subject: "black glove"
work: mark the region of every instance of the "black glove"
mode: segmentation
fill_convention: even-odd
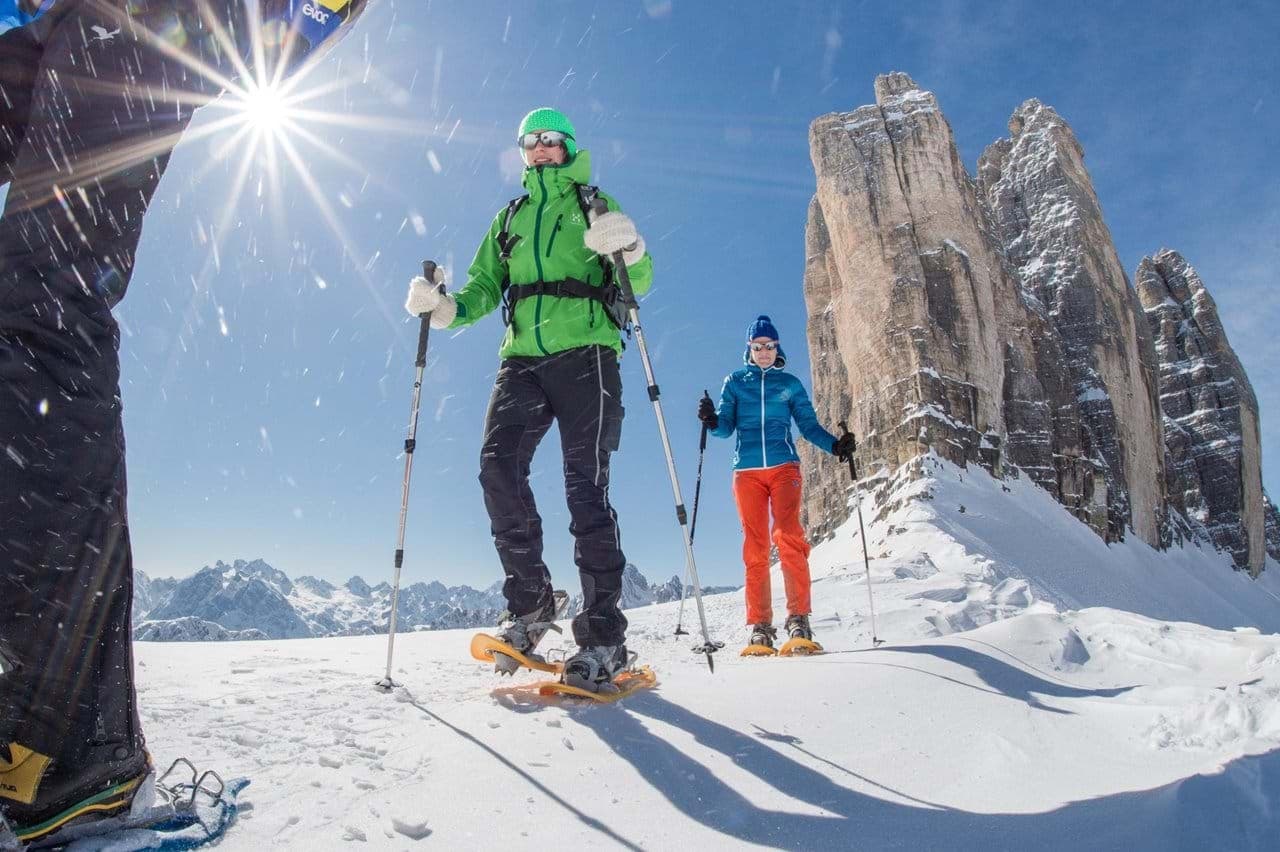
[[[718,425],[718,418],[713,401],[709,396],[705,396],[699,401],[698,412],[698,419],[709,429],[715,429]]]
[[[857,447],[854,435],[850,432],[846,431],[832,444],[831,452],[843,462],[849,461],[852,457]]]

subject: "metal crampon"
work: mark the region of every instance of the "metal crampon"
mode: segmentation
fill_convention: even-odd
[[[134,829],[155,829],[161,831],[171,831],[199,823],[204,827],[207,815],[223,808],[227,786],[219,774],[211,770],[200,773],[187,758],[178,758],[161,776],[149,775],[134,798],[133,804],[127,812],[97,820],[74,823],[24,846],[14,830],[0,814],[0,852],[24,852],[64,846],[75,841]],[[145,790],[149,784],[154,792]]]
[[[226,784],[217,772],[210,770],[200,773],[191,761],[186,758],[178,758],[170,766],[156,781],[156,792],[157,800],[163,798],[174,810],[175,814],[194,814],[200,804],[215,806],[221,802],[226,791]],[[189,780],[182,780],[188,773],[178,774],[182,767],[189,771]]]

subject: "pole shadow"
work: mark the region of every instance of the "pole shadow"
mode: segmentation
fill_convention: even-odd
[[[617,712],[584,714],[576,721],[592,730],[681,814],[736,841],[784,849],[1020,849],[1193,850],[1203,849],[1274,850],[1280,833],[1280,809],[1270,804],[1280,797],[1280,750],[1231,762],[1221,774],[1192,776],[1149,790],[1114,794],[1066,804],[1049,812],[1024,814],[977,813],[925,803],[893,802],[846,787],[759,739],[700,716],[649,692],[613,709]],[[805,812],[760,806],[686,752],[649,730],[645,717],[689,733],[700,746],[721,753],[737,766],[803,806]],[[836,769],[885,788],[844,766]]]
[[[599,819],[588,815],[553,791],[515,763],[469,732],[454,725],[415,699],[406,701],[426,716],[486,752],[514,776],[518,777],[533,787],[570,813],[585,826],[601,834],[610,841],[620,847],[637,852],[641,852],[642,847],[624,837]]]
[[[894,649],[898,653],[921,654],[935,657],[969,669],[987,686],[1003,695],[1022,701],[1032,707],[1049,712],[1068,714],[1072,711],[1046,705],[1040,700],[1040,696],[1059,698],[1112,698],[1134,690],[1136,686],[1109,688],[1082,688],[1051,680],[971,648],[944,644],[919,644],[901,646]]]
[[[1039,696],[1063,698],[1112,698],[1136,689],[1139,685],[1110,688],[1084,688],[1049,679],[1037,670],[1029,671],[973,649],[943,644],[917,644],[871,649],[859,649],[828,652],[822,655],[828,665],[869,665],[903,669],[968,688],[1021,701],[1036,709],[1057,714],[1074,715],[1073,711],[1044,704]],[[843,655],[856,656],[886,653],[904,653],[932,656],[969,669],[975,673],[983,685],[974,684],[941,673],[881,659],[853,660],[832,659]]]

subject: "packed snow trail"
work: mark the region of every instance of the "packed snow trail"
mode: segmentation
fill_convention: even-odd
[[[726,652],[713,676],[690,650],[691,637],[672,637],[678,603],[632,610],[628,644],[659,673],[659,686],[611,706],[589,706],[511,688],[544,677],[531,672],[500,680],[468,654],[471,631],[413,633],[398,640],[395,679],[405,687],[387,696],[372,689],[384,661],[385,637],[138,646],[143,721],[158,761],[177,753],[255,780],[221,849],[336,848],[364,840],[365,848],[408,849],[425,839],[441,849],[540,848],[594,843],[607,848],[834,848],[1269,849],[1280,829],[1280,691],[1280,638],[1254,629],[1219,630],[1102,607],[1060,612],[1041,598],[1034,564],[1015,579],[997,547],[965,552],[956,540],[1020,518],[997,501],[1042,511],[1026,493],[943,467],[929,483],[934,499],[892,507],[868,526],[880,634],[891,644],[870,651],[865,584],[846,529],[815,551],[813,631],[828,653],[810,658],[742,658]],[[1143,605],[1239,614],[1268,586],[1240,585],[1226,568],[1180,601],[1169,588],[1155,589]],[[1173,583],[1182,564],[1216,572],[1219,554],[1166,554],[1167,563],[1148,563],[1136,546],[1102,547],[1125,577],[1165,564]],[[708,597],[708,626],[734,650],[746,637],[739,594]],[[1046,514],[1031,532],[1046,548],[1087,548]],[[1120,583],[1120,595],[1137,596],[1141,587]],[[964,622],[991,622],[957,633]]]

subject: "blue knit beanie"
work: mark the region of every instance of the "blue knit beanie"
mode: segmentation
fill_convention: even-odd
[[[780,339],[778,333],[769,316],[761,315],[748,326],[747,345],[744,355],[744,363],[752,365],[750,344],[755,338],[762,337],[776,341]],[[774,366],[779,368],[785,365],[786,359],[782,346],[779,344],[777,348],[777,356]]]
[[[780,339],[776,328],[768,315],[761,315],[748,327],[747,339],[748,343],[758,337],[765,337],[776,341]]]

